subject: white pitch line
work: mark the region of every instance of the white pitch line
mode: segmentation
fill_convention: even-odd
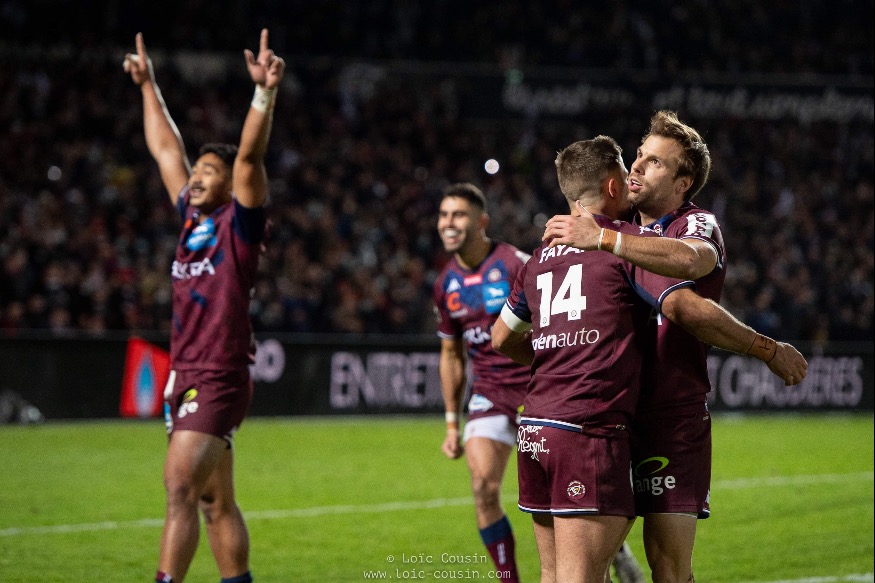
[[[254,511],[245,513],[246,519],[274,519],[321,516],[333,514],[356,513],[374,513],[437,508],[466,505],[473,502],[471,497],[461,497],[463,498],[440,499],[417,501],[391,502],[387,503],[364,505],[342,505],[280,510]]]
[[[409,501],[362,505],[341,505],[277,510],[253,511],[244,513],[247,519],[258,520],[271,520],[287,518],[301,518],[339,514],[374,513],[438,508],[471,504],[473,500],[469,497],[462,498],[437,499],[418,501]],[[163,527],[164,519],[140,519],[131,521],[108,521],[91,523],[9,528],[0,530],[0,537],[8,537],[22,535],[78,533],[79,532],[123,529],[128,528]]]
[[[245,512],[246,518],[256,520],[271,520],[289,518],[301,518],[341,514],[373,513],[428,509],[464,505],[473,503],[470,497],[394,502],[360,505],[344,505],[322,506],[294,509],[285,509]],[[717,481],[711,484],[713,489],[734,489],[764,487],[779,487],[855,481],[872,481],[875,476],[871,471],[843,474],[828,474],[749,478]],[[164,520],[155,518],[126,521],[106,521],[102,522],[25,527],[13,527],[0,530],[0,537],[9,537],[23,535],[60,534],[107,530],[116,530],[129,528],[162,527]],[[832,583],[832,578],[826,581],[812,580],[810,583]],[[800,580],[792,583],[809,583],[808,580]],[[865,583],[870,583],[871,579],[864,579]]]
[[[799,486],[828,483],[835,483],[851,481],[872,481],[875,477],[875,472],[864,472],[841,474],[824,474],[743,478],[731,480],[720,480],[712,483],[712,489],[735,489],[779,486]]]

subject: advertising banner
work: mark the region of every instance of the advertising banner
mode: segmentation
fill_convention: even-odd
[[[128,340],[126,352],[122,390],[120,400],[120,414],[124,417],[153,417],[161,415],[163,410],[163,390],[169,376],[170,366],[170,358],[168,352],[140,338],[133,337]]]
[[[314,415],[430,414],[444,412],[439,379],[439,343],[437,337],[410,336],[357,338],[338,335],[280,335],[259,337],[255,363],[250,369],[256,386],[250,414],[265,416]],[[0,338],[0,391],[12,391],[38,408],[47,419],[132,417],[149,417],[159,414],[168,370],[165,339],[138,340],[121,337],[96,339],[87,337]],[[787,388],[760,360],[712,349],[708,362],[713,390],[708,397],[712,411],[775,412],[874,411],[873,343],[851,343],[814,349],[800,346],[810,365],[804,382]]]
[[[436,341],[376,346],[372,343],[318,346],[312,345],[288,345],[274,339],[260,341],[255,365],[251,369],[257,385],[253,412],[257,414],[343,414],[444,412],[439,379],[439,350]],[[871,345],[856,345],[804,354],[809,362],[808,375],[802,383],[788,387],[760,361],[750,357],[714,350],[710,353],[708,361],[712,390],[708,397],[710,409],[716,411],[834,411],[873,410],[873,357]]]

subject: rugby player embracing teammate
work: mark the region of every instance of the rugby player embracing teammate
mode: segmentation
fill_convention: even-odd
[[[627,534],[635,515],[634,493],[629,478],[632,455],[629,431],[638,401],[650,308],[661,310],[705,342],[730,349],[739,346],[751,331],[719,306],[689,291],[694,282],[659,276],[637,268],[611,254],[586,252],[563,245],[551,245],[549,239],[538,249],[517,278],[511,295],[493,329],[493,346],[517,361],[532,364],[533,375],[520,424],[518,454],[521,509],[532,514],[541,563],[542,582],[601,583],[607,579],[609,562]],[[556,161],[560,187],[574,215],[590,212],[601,229],[610,229],[616,240],[634,234],[657,239],[657,232],[617,220],[628,208],[628,175],[617,143],[601,135],[593,140],[578,142],[561,151]]]
[[[633,468],[636,487],[636,510],[644,519],[643,537],[648,562],[657,583],[686,583],[694,580],[692,559],[697,520],[710,516],[711,424],[706,397],[711,388],[706,365],[709,345],[759,358],[788,385],[800,383],[807,373],[807,362],[792,345],[765,337],[731,317],[718,305],[725,277],[726,261],[723,238],[714,214],[691,203],[708,179],[711,163],[709,149],[698,131],[680,121],[674,112],[660,111],[653,116],[629,173],[629,199],[638,213],[635,222],[661,235],[657,238],[630,233],[616,234],[612,225],[601,225],[587,213],[552,217],[543,233],[550,246],[567,245],[586,250],[602,249],[647,270],[667,276],[695,280],[695,292],[687,288],[672,294],[662,307],[665,317],[654,320],[633,435]],[[680,326],[690,305],[718,314],[725,327],[708,339],[696,338]]]
[[[189,163],[183,141],[158,88],[141,33],[136,35],[136,54],[126,54],[123,67],[142,91],[146,145],[159,167],[162,181],[183,222],[173,267],[173,316],[171,336],[171,373],[165,393],[165,413],[169,437],[164,469],[164,481],[167,497],[166,514],[155,581],[159,583],[182,583],[198,544],[200,528],[198,510],[203,514],[210,546],[223,583],[251,583],[248,531],[234,495],[232,438],[245,416],[251,402],[253,385],[247,369],[251,361],[252,328],[249,319],[249,300],[265,230],[264,204],[269,191],[264,160],[271,128],[274,102],[286,64],[268,48],[268,30],[263,29],[257,56],[247,49],[244,53],[247,68],[256,90],[241,130],[239,146],[224,144],[204,144],[193,168]]]
[[[490,335],[492,327],[508,296],[512,283],[529,256],[509,244],[492,240],[485,235],[489,220],[485,196],[476,186],[466,183],[449,185],[444,191],[439,210],[438,231],[446,250],[452,257],[434,284],[434,302],[439,318],[438,333],[441,338],[440,378],[445,405],[447,431],[441,450],[452,460],[465,454],[471,476],[477,522],[481,537],[504,581],[517,581],[513,534],[500,502],[500,491],[509,455],[516,443],[518,414],[531,374],[529,366],[521,366],[492,348]],[[620,583],[643,583],[643,574],[630,549],[625,544],[613,561]],[[467,422],[460,442],[459,419],[466,383],[466,352],[471,361],[473,376]]]
[[[520,363],[531,364],[532,373],[518,432],[519,509],[531,513],[540,560],[542,583],[604,583],[610,564],[634,520],[634,500],[629,478],[630,456],[628,430],[637,400],[642,355],[638,345],[638,333],[647,325],[648,305],[637,296],[624,262],[609,254],[584,252],[564,247],[548,248],[545,242],[516,277],[510,296],[493,328],[492,346]],[[620,148],[612,138],[603,136],[575,143],[560,152],[556,161],[560,187],[573,210],[578,200],[605,223],[628,210],[626,176]],[[649,290],[658,299],[667,289]]]

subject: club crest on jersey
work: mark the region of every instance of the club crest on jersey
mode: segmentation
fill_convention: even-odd
[[[487,277],[488,282],[497,282],[502,278],[502,274],[500,270],[495,268],[488,272]]]
[[[193,229],[186,242],[186,246],[193,251],[197,251],[208,247],[215,246],[217,242],[216,237],[216,229],[215,224],[212,218],[207,218],[205,221]]]
[[[581,482],[577,480],[572,480],[569,484],[567,488],[567,493],[570,499],[578,499],[584,497],[586,493],[586,489],[585,485]]]
[[[479,394],[474,394],[471,398],[468,405],[469,412],[483,412],[487,411],[493,407],[494,405],[490,400],[483,396]]]
[[[494,314],[500,312],[510,292],[508,281],[499,281],[482,286],[484,307],[487,313]]]

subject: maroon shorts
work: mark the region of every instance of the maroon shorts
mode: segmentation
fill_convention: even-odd
[[[531,513],[548,513],[556,516],[571,515],[605,515],[634,516],[634,502],[630,479],[630,455],[628,439],[625,435],[613,437],[600,437],[585,435],[576,431],[547,426],[521,425],[518,431],[518,451],[519,509]]]
[[[706,411],[665,417],[639,418],[634,422],[631,441],[636,514],[640,516],[652,513],[686,513],[695,514],[701,519],[708,518],[710,511],[709,503],[712,447],[710,414]]]
[[[172,371],[165,394],[165,418],[168,434],[176,430],[191,430],[209,434],[225,439],[230,444],[234,433],[239,427],[248,411],[253,395],[253,386],[248,369],[230,371],[196,370]]]

